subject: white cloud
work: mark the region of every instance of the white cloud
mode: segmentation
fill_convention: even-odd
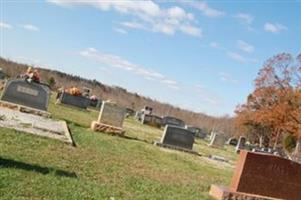
[[[202,36],[202,30],[195,25],[194,15],[185,11],[184,9],[177,6],[166,8],[160,7],[160,5],[154,2],[149,0],[143,1],[103,1],[99,0],[91,1],[87,1],[81,0],[77,1],[67,0],[48,0],[48,2],[56,4],[62,6],[91,6],[96,8],[102,11],[108,11],[113,10],[121,14],[130,16],[133,18],[126,22],[122,22],[121,26],[128,28],[163,33],[163,34],[172,35],[177,32],[181,32],[188,35],[198,37]],[[203,10],[209,15],[216,15],[220,12],[210,8],[206,3],[202,3]]]
[[[223,72],[222,72],[220,73],[219,74],[220,80],[224,82],[237,83],[238,83],[238,80],[231,77],[231,75],[227,73]]]
[[[234,18],[238,19],[241,23],[248,24],[252,24],[252,23],[254,19],[254,17],[246,13],[236,13],[238,14],[234,15]]]
[[[221,98],[219,97],[213,92],[207,89],[201,85],[198,84],[194,86],[194,89],[197,95],[203,103],[209,103],[210,105],[217,106],[221,104]]]
[[[12,29],[13,27],[13,26],[7,23],[1,22],[0,23],[0,29]]]
[[[38,27],[31,24],[24,24],[19,26],[26,30],[35,32],[39,32],[40,30]]]
[[[121,28],[114,28],[113,30],[119,33],[123,34],[127,34],[127,31]]]
[[[145,28],[141,23],[133,22],[122,22],[121,25],[128,28],[135,29],[145,29]]]
[[[182,32],[193,36],[200,37],[202,36],[202,31],[201,29],[194,26],[188,25],[184,25],[180,27],[180,29]]]
[[[144,68],[144,67],[140,66],[118,56],[110,54],[103,53],[99,51],[94,48],[89,48],[78,53],[84,57],[98,62],[102,64],[104,64],[108,67],[111,67],[120,69],[131,72],[132,73],[141,76],[147,80],[150,80],[160,82],[170,88],[175,89],[180,89],[179,85],[176,81],[169,79],[168,80],[165,76],[158,72]]]
[[[237,43],[238,48],[243,51],[249,53],[250,53],[254,52],[255,48],[250,44],[244,41],[240,40],[238,40]]]
[[[209,45],[210,47],[215,48],[219,48],[220,47],[219,43],[215,42],[211,42]]]
[[[198,10],[202,12],[202,14],[208,17],[214,18],[224,16],[225,14],[225,12],[215,9],[209,6],[206,2],[202,1],[196,1],[192,2],[184,2],[184,3],[189,5]]]
[[[233,60],[240,63],[256,63],[259,61],[255,58],[251,58],[245,57],[242,55],[238,53],[230,51],[227,51],[227,56]]]
[[[265,22],[264,29],[265,31],[273,33],[280,33],[282,31],[287,30],[287,27],[281,24],[277,23],[273,23],[267,22],[266,24]]]
[[[238,53],[229,51],[230,52],[227,52],[228,57],[229,57],[234,60],[241,63],[245,63],[247,60],[247,59]]]

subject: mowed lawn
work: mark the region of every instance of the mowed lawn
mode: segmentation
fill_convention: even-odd
[[[73,147],[55,140],[44,138],[7,129],[0,129],[0,199],[22,199],[107,199],[111,200],[128,199],[210,199],[208,192],[211,184],[229,185],[234,168],[218,162],[211,162],[201,157],[177,151],[164,149],[155,146],[151,143],[160,138],[163,130],[158,129],[143,125],[130,118],[125,121],[126,138],[99,133],[95,133],[89,130],[90,122],[98,118],[98,111],[86,111],[62,105],[55,105],[53,98],[48,110],[54,115],[52,117],[67,120],[77,147]],[[228,147],[222,150],[209,148],[206,141],[196,140],[195,149],[204,155],[212,154],[222,156],[234,163],[236,158],[233,148]]]

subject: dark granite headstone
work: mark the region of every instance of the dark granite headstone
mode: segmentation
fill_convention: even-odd
[[[235,138],[230,138],[227,142],[227,144],[233,146],[237,146],[238,142],[239,141]]]
[[[207,134],[206,132],[201,129],[197,127],[191,126],[187,126],[186,129],[194,133],[194,136],[198,138],[202,139],[206,138]]]
[[[143,114],[141,117],[141,123],[144,124],[151,125],[149,126],[154,126],[160,128],[162,125],[162,118],[158,116],[154,115]]]
[[[172,146],[185,149],[192,150],[194,142],[194,136],[192,132],[186,129],[179,127],[175,126],[171,126],[167,125],[165,128],[164,133],[162,137],[160,142],[163,144]]]
[[[126,111],[127,115],[132,116],[136,115],[135,114],[135,111],[134,110],[130,108],[126,108]]]
[[[86,97],[82,96],[74,96],[68,93],[64,92],[60,93],[59,102],[65,104],[70,105],[84,109],[88,109],[87,108],[90,104],[90,99]]]
[[[164,116],[163,119],[163,126],[170,125],[172,126],[185,127],[185,122],[182,120],[174,117],[168,116]]]
[[[93,100],[95,99],[91,100],[90,98],[90,106],[96,108],[101,108],[102,102],[100,99],[97,99]]]
[[[24,80],[20,79],[15,79],[17,80],[10,80],[6,83],[1,99],[2,101],[6,101],[8,102],[17,104],[40,110],[47,111],[50,95],[50,90],[48,86],[41,84],[33,82],[28,82]]]

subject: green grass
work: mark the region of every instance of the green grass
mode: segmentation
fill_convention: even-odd
[[[222,167],[215,163],[208,163],[198,156],[176,151],[163,149],[150,144],[161,136],[162,130],[139,124],[131,118],[125,120],[124,126],[128,139],[93,132],[89,130],[90,123],[98,117],[98,111],[86,111],[61,105],[54,105],[52,98],[49,109],[54,118],[67,119],[77,147],[69,146],[58,141],[22,133],[8,129],[0,129],[0,199],[116,199],[211,199],[208,194],[210,184],[219,184],[228,185],[232,175],[233,169],[229,167]],[[222,150],[209,148],[205,141],[197,140],[196,150],[205,155],[212,154],[223,156],[234,162],[236,158],[233,149],[227,148]]]

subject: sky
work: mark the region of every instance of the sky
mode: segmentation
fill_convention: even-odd
[[[20,62],[57,70],[91,79],[95,79],[105,84],[122,87],[130,91],[189,110],[216,116],[228,115],[232,116],[236,106],[244,102],[247,96],[253,89],[253,81],[265,60],[278,53],[286,52],[295,55],[301,52],[301,0],[276,0],[270,1],[249,0],[182,1],[92,0],[48,0],[44,1],[40,0],[0,0],[0,56]]]

